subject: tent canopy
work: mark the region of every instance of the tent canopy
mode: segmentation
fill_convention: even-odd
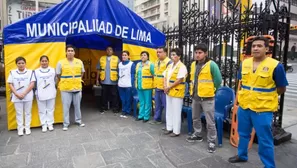
[[[49,42],[66,42],[74,45],[79,48],[89,48],[103,50],[108,46],[120,40],[122,43],[145,47],[154,48],[164,46],[165,42],[165,35],[148,23],[117,0],[67,0],[51,8],[41,12],[28,18],[8,26],[4,28],[4,45],[13,44],[40,43]]]

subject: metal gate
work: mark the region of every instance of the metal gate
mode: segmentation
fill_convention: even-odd
[[[239,2],[220,0],[208,0],[207,4],[202,0],[179,0],[179,22],[178,26],[167,27],[163,27],[163,31],[167,37],[168,49],[178,47],[183,50],[183,54],[180,60],[189,68],[193,60],[194,46],[200,43],[206,43],[208,46],[209,57],[219,65],[223,78],[223,84],[233,88],[236,92],[236,81],[237,71],[240,64],[240,60],[244,47],[243,42],[250,36],[267,35],[272,35],[274,38],[274,44],[271,50],[272,57],[283,62],[286,70],[289,40],[290,20],[290,0],[288,1],[287,5],[280,5],[280,1],[266,1],[260,4],[252,4]],[[275,116],[274,123],[276,127],[281,128],[283,111],[284,95],[281,95],[279,111]],[[246,54],[251,53],[247,50]]]

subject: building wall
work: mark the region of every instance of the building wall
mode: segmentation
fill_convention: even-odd
[[[2,0],[2,23],[3,27],[6,25],[11,24],[31,16],[35,14],[36,13],[35,4],[35,0]],[[64,0],[38,0],[39,6],[39,11],[41,11],[51,7],[58,3],[62,2]]]
[[[134,9],[134,0],[119,0],[119,1],[129,8],[129,9],[133,11]]]

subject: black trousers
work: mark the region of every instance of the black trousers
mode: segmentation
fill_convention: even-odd
[[[101,84],[102,88],[101,107],[102,109],[107,110],[108,108],[108,100],[110,103],[110,108],[112,109],[119,110],[119,98],[117,85],[107,85]]]

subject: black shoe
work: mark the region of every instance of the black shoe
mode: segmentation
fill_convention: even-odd
[[[100,109],[99,112],[101,113],[103,113],[107,110],[103,109]]]
[[[198,141],[198,142],[202,142],[203,140],[203,138],[195,135],[196,134],[192,134],[191,136],[186,139],[186,141],[192,143]]]
[[[171,131],[165,130],[164,133],[166,135],[173,133],[173,131]]]
[[[247,162],[247,160],[240,159],[238,156],[238,155],[231,157],[227,160],[231,163],[236,163],[243,162]]]
[[[114,113],[118,113],[121,112],[117,109],[114,109],[113,112]]]
[[[143,120],[143,123],[145,123],[149,121],[150,120]]]
[[[216,151],[216,147],[214,143],[210,142],[208,146],[208,152],[210,153],[214,153]]]
[[[143,119],[136,118],[135,121],[138,121],[143,120]]]

